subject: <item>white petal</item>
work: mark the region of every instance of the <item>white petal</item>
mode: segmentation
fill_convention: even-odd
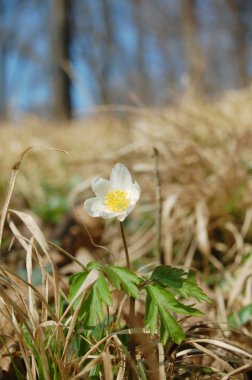
[[[92,189],[97,197],[99,197],[102,201],[109,191],[111,186],[110,181],[106,180],[102,178],[94,178],[92,182]]]
[[[117,216],[117,214],[113,212],[109,211],[106,209],[104,209],[100,214],[101,217],[105,219],[113,218]]]
[[[104,208],[104,206],[99,198],[95,197],[94,198],[90,198],[85,201],[84,206],[85,211],[91,216],[95,217],[99,217]]]
[[[126,191],[131,187],[132,183],[132,179],[130,173],[126,167],[123,164],[117,163],[112,170],[110,178],[111,184],[114,188],[118,188],[123,190]]]
[[[136,202],[135,203],[130,205],[126,210],[126,211],[118,215],[117,214],[117,218],[119,221],[123,221],[133,210],[135,208]]]
[[[91,216],[94,217],[101,217],[105,219],[112,218],[117,216],[117,214],[110,211],[107,208],[98,197],[93,197],[95,198],[90,198],[85,201],[84,206],[85,211]]]
[[[122,214],[117,216],[117,218],[120,222],[124,221],[127,216],[127,214],[125,213]]]
[[[141,189],[138,183],[136,182],[134,183],[133,183],[128,191],[129,198],[134,202],[137,202],[139,198],[141,193]]]

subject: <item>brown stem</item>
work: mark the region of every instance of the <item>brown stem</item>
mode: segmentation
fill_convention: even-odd
[[[121,231],[124,247],[126,258],[127,266],[128,270],[131,270],[130,260],[129,256],[128,249],[125,236],[123,223],[121,221],[120,224]],[[135,314],[135,300],[132,296],[130,299],[130,307],[129,316],[130,318],[134,318]]]
[[[129,314],[129,328],[134,327],[135,317],[135,299],[132,297],[130,297]],[[127,267],[129,271],[131,268],[129,256],[128,249],[125,236],[123,223],[121,221],[120,223],[121,233],[124,246],[125,253],[126,257]],[[135,361],[135,341],[134,336],[131,336],[131,338],[129,344],[129,349],[131,358]],[[132,372],[131,369],[130,372]]]
[[[131,268],[129,256],[126,240],[124,230],[123,222],[120,222],[120,226],[122,238],[124,246],[125,253],[126,257],[127,267],[129,271]]]

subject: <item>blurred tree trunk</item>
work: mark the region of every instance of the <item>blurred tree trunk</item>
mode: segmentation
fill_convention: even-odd
[[[199,45],[198,38],[199,33],[198,30],[198,21],[196,15],[195,8],[196,0],[182,0],[182,14],[183,20],[182,20],[187,59],[188,63],[188,74],[187,83],[189,91],[194,95],[200,95],[204,93],[204,85],[203,78],[206,64],[204,55]]]
[[[70,119],[72,115],[72,108],[70,92],[71,82],[68,69],[70,58],[71,28],[70,21],[71,0],[53,0],[52,36],[51,51],[51,55],[53,71],[52,85],[53,89],[52,117],[59,120]]]
[[[247,31],[246,25],[243,19],[243,12],[245,11],[244,7],[246,6],[246,0],[226,0],[226,4],[227,4],[231,12],[233,17],[232,24],[233,26],[232,31],[234,39],[234,43],[233,58],[235,63],[236,61],[236,66],[238,74],[238,81],[239,86],[244,87],[248,84],[249,79],[247,69],[247,43],[246,39]],[[249,16],[252,17],[252,15]]]
[[[137,81],[139,85],[139,96],[141,101],[146,105],[148,105],[150,101],[150,86],[149,80],[148,71],[146,67],[145,50],[146,38],[146,24],[143,15],[143,6],[144,0],[132,0],[133,8],[133,14],[136,30],[137,28],[137,40],[136,59],[137,77]]]
[[[100,103],[105,104],[110,104],[113,98],[113,94],[111,90],[110,82],[111,78],[111,69],[113,65],[113,61],[116,43],[114,38],[115,34],[113,22],[113,1],[111,4],[110,0],[101,0],[102,28],[102,32],[103,34],[101,38],[100,51],[101,57],[100,55],[99,60],[97,63],[98,70],[97,71],[97,82],[99,89]]]
[[[103,104],[110,104],[110,75],[112,63],[114,47],[113,29],[112,20],[112,11],[109,0],[102,0],[101,4],[101,8],[103,21],[103,34],[101,50],[101,59],[100,68],[98,71],[98,82],[100,89],[100,102]]]

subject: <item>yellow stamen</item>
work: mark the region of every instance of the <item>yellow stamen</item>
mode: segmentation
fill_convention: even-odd
[[[109,207],[111,211],[116,212],[122,212],[126,210],[130,203],[130,201],[127,196],[128,196],[128,192],[117,189],[118,190],[113,190],[109,191],[104,200],[105,205]]]

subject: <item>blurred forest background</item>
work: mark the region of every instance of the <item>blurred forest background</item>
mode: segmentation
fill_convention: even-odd
[[[66,119],[87,115],[94,106],[114,104],[129,104],[149,106],[163,106],[175,101],[185,94],[215,98],[224,90],[237,89],[249,85],[252,74],[252,2],[247,0],[61,0],[0,0],[0,119],[18,120],[26,114],[33,114],[46,119]]]

